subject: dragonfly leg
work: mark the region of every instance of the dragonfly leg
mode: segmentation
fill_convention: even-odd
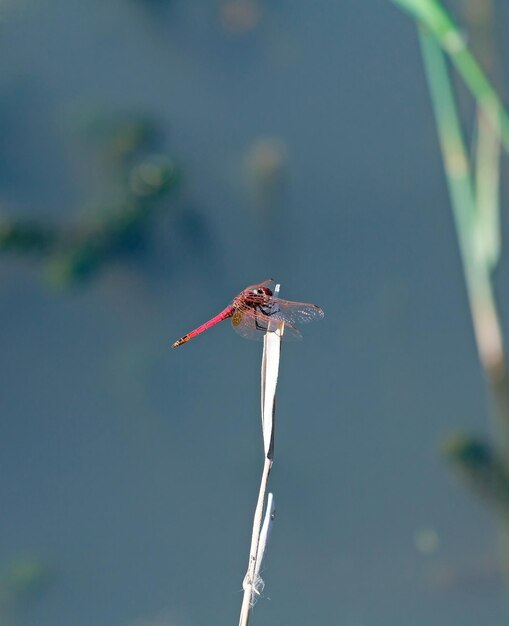
[[[257,314],[256,315],[257,309],[261,312],[261,313],[265,315],[264,311],[262,309],[262,305],[257,305],[254,310],[255,310],[255,326],[258,330],[266,332],[268,329],[267,324],[263,325],[259,322],[259,318]]]

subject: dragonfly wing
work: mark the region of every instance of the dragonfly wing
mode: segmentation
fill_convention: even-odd
[[[235,331],[244,338],[256,340],[262,340],[268,329],[269,321],[271,329],[275,330],[282,325],[277,323],[284,320],[271,319],[265,315],[247,307],[238,307],[235,312],[232,318],[232,325]],[[299,331],[290,324],[284,323],[283,340],[297,340],[301,339],[301,335]]]
[[[277,298],[273,298],[268,306],[267,313],[271,318],[281,320],[292,325],[299,324],[321,319],[324,317],[324,312],[319,306],[312,304],[289,301]]]
[[[244,291],[249,290],[254,290],[260,288],[267,288],[274,292],[275,284],[275,283],[274,279],[268,279],[260,283],[253,285],[247,287]]]

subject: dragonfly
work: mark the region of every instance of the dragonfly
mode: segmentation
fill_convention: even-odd
[[[234,330],[242,336],[249,339],[262,339],[267,332],[273,332],[279,329],[284,339],[301,339],[301,333],[294,325],[323,318],[324,314],[323,310],[317,305],[284,300],[274,296],[274,279],[269,279],[258,284],[247,287],[223,310],[211,319],[182,337],[172,344],[172,348],[177,348],[222,321],[230,318]]]

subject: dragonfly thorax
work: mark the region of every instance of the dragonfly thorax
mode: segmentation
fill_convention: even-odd
[[[242,304],[246,305],[250,307],[255,307],[264,304],[266,304],[272,300],[273,294],[271,290],[265,287],[258,287],[244,290],[238,298],[238,301]]]

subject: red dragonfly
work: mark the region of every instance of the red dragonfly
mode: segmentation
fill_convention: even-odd
[[[323,310],[316,305],[284,300],[274,296],[274,282],[271,278],[259,284],[247,287],[237,296],[233,300],[231,304],[213,318],[173,343],[172,347],[176,348],[218,323],[228,318],[232,318],[232,327],[243,337],[251,339],[262,339],[265,333],[281,328],[285,339],[301,339],[301,334],[293,325],[323,318],[324,314]]]

